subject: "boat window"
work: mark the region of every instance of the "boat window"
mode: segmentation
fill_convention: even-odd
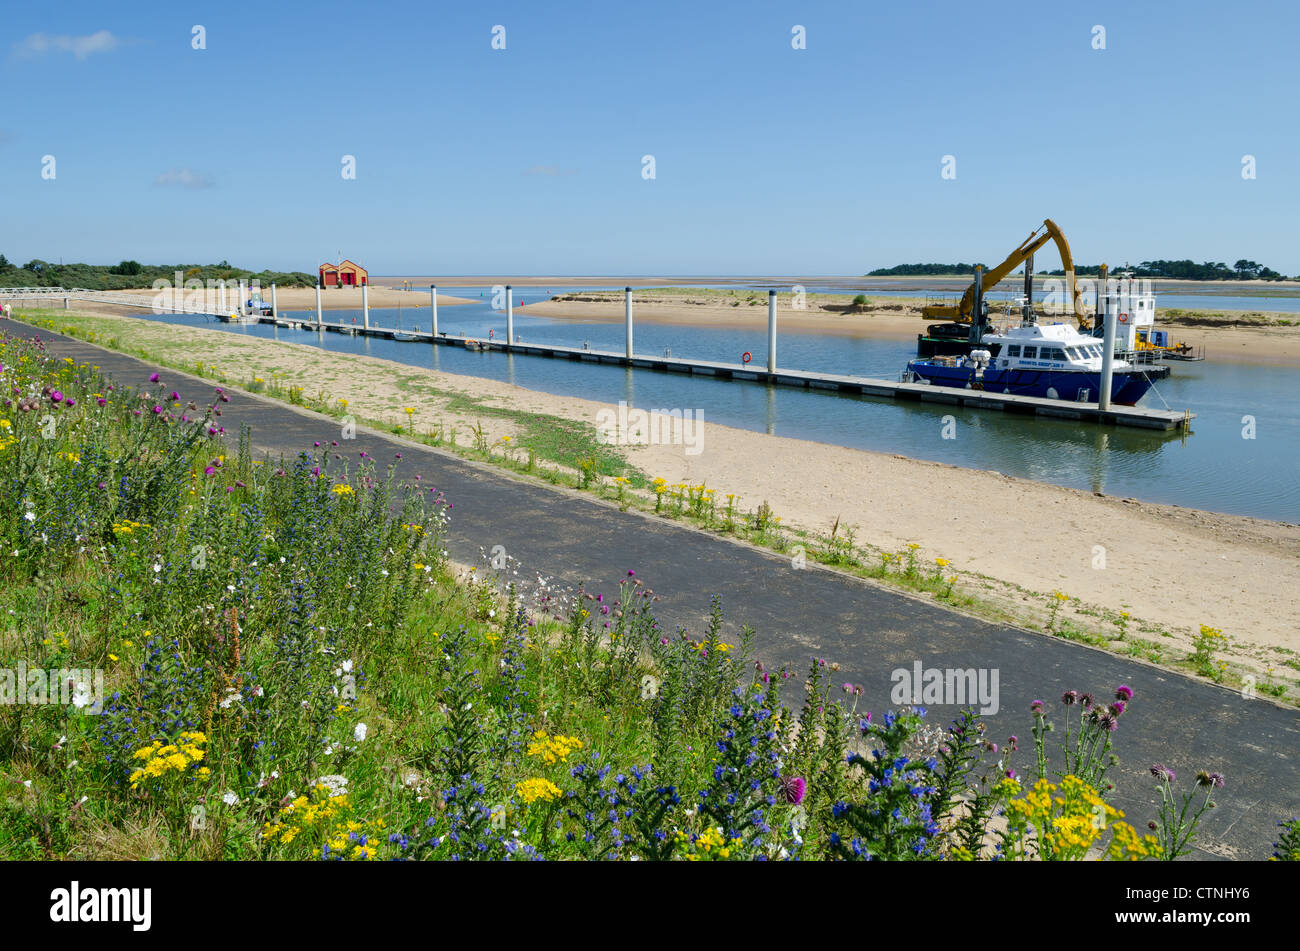
[[[1052,349],[1044,352],[1044,358],[1052,360],[1061,361],[1065,361],[1065,355],[1063,351],[1059,349]]]
[[[1078,347],[1071,347],[1066,349],[1066,354],[1071,361],[1077,361],[1083,358]]]
[[[1033,358],[1037,356],[1037,346],[1024,346],[1023,356],[1026,358]]]
[[[1008,345],[1007,351],[1009,356],[1016,357],[1020,356],[1020,345]]]

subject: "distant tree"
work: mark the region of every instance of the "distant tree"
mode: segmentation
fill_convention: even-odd
[[[39,259],[34,259],[23,265],[23,269],[39,274],[47,265],[47,263]]]
[[[140,274],[142,270],[142,266],[139,262],[132,260],[124,260],[114,267],[110,269],[110,273],[129,276],[136,276]]]
[[[12,268],[11,264],[8,260],[4,254],[0,254],[0,270],[8,270]]]

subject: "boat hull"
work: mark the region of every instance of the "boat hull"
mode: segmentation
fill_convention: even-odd
[[[1061,400],[1070,402],[1081,401],[1095,402],[1100,392],[1101,374],[1075,370],[1053,371],[1034,369],[1005,369],[989,368],[984,371],[982,379],[977,379],[974,368],[959,366],[950,367],[923,361],[910,361],[907,367],[915,376],[934,385],[961,388],[978,388],[993,392]],[[1112,402],[1121,405],[1135,405],[1152,386],[1150,379],[1140,371],[1115,371],[1112,383]]]

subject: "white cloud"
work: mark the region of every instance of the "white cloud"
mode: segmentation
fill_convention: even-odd
[[[120,40],[107,30],[101,30],[95,33],[83,36],[65,35],[51,35],[40,33],[29,35],[18,47],[20,51],[28,55],[40,55],[51,52],[71,52],[78,60],[84,60],[93,53],[110,52],[120,45]]]
[[[214,183],[206,173],[198,172],[186,167],[178,170],[174,168],[168,171],[157,175],[154,182],[155,186],[177,186],[194,189],[199,189],[212,187]]]

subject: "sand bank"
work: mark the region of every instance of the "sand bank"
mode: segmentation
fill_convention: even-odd
[[[807,295],[803,309],[795,309],[788,294],[778,295],[778,327],[793,333],[825,334],[887,340],[913,340],[931,322],[920,315],[924,299],[869,297],[870,302],[864,310],[851,306],[851,299],[838,295]],[[1300,367],[1300,315],[1276,314],[1272,317],[1295,320],[1296,326],[1250,326],[1247,313],[1222,312],[1223,325],[1210,326],[1160,319],[1157,311],[1157,327],[1170,330],[1174,340],[1204,349],[1209,361]],[[682,326],[723,327],[752,331],[766,339],[767,317],[766,294],[740,292],[728,300],[713,292],[695,295],[674,291],[666,293],[634,294],[634,318],[637,322]],[[577,322],[623,322],[624,306],[621,294],[593,291],[565,295],[565,299],[528,303],[527,314]]]

